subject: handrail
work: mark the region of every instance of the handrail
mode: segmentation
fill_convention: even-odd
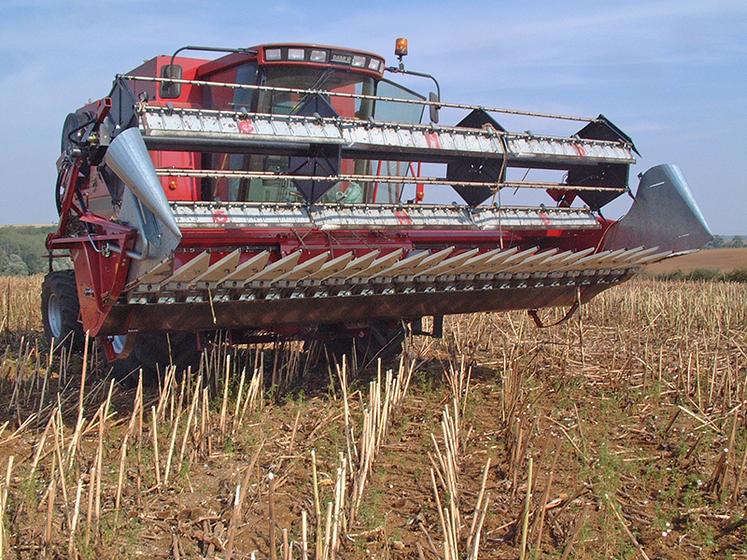
[[[587,117],[557,114],[497,107],[436,101],[405,99],[395,97],[339,92],[249,84],[239,84],[227,82],[220,82],[201,80],[188,80],[172,78],[164,78],[132,75],[126,74],[117,74],[116,79],[162,83],[170,83],[214,87],[225,87],[235,89],[243,89],[259,91],[269,91],[307,95],[322,94],[337,97],[389,102],[426,106],[434,106],[440,108],[448,108],[483,111],[550,119],[586,122],[598,122],[598,117]]]
[[[324,176],[283,174],[284,173],[220,170],[198,170],[159,168],[155,170],[157,175],[165,177],[222,178],[242,178],[247,179],[256,178],[268,180],[284,179],[291,180],[307,180],[325,182],[354,181],[373,182],[383,178],[375,175],[355,174],[341,174]],[[497,189],[504,188],[518,188],[553,189],[571,191],[597,191],[626,192],[627,187],[619,187],[580,185],[572,185],[550,182],[510,181],[461,181],[435,177],[386,176],[386,183],[418,183],[434,185],[488,187]]]

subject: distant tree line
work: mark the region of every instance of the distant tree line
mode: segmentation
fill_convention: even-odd
[[[739,235],[732,236],[728,238],[723,236],[716,235],[713,239],[707,246],[707,248],[742,248],[747,246],[743,237]]]
[[[0,275],[27,275],[45,272],[48,268],[45,245],[46,235],[52,231],[52,227],[42,226],[2,226],[0,230]]]

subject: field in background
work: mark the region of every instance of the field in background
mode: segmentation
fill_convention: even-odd
[[[44,244],[47,234],[54,229],[54,225],[33,225],[15,226],[0,226],[0,275],[26,275],[45,272],[48,266]],[[722,247],[705,249],[696,253],[666,260],[649,266],[646,271],[655,276],[677,272],[687,273],[700,269],[727,272],[740,269],[747,271],[747,248]],[[743,241],[741,236],[717,236],[717,242],[723,246]],[[58,259],[54,263],[56,269],[69,267],[67,259]]]
[[[689,272],[699,269],[710,269],[725,272],[742,269],[747,269],[747,247],[743,248],[722,248],[702,250],[694,253],[672,258],[647,266],[646,271],[650,274],[655,275],[671,273],[676,271]]]
[[[152,558],[354,558],[731,558],[747,557],[747,399],[747,284],[636,281],[614,288],[583,307],[582,314],[555,328],[537,330],[524,313],[448,317],[443,340],[412,339],[401,362],[384,364],[380,372],[329,369],[315,348],[303,354],[298,343],[234,350],[216,345],[204,356],[201,377],[165,372],[159,387],[132,388],[109,381],[92,347],[85,366],[62,345],[51,356],[39,332],[38,299],[40,277],[0,279],[0,547],[9,557]],[[548,322],[562,314],[542,312]],[[86,385],[79,385],[81,370],[86,369]]]

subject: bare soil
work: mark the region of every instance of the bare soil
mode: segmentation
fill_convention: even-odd
[[[646,271],[651,274],[664,274],[678,271],[690,272],[696,269],[712,269],[724,272],[740,269],[747,269],[747,248],[720,248],[703,250],[693,253],[672,258],[647,266]]]
[[[444,340],[415,338],[406,349],[406,360],[381,365],[412,380],[400,404],[393,408],[354,520],[349,522],[349,495],[339,519],[340,548],[326,558],[465,558],[487,458],[491,460],[484,487],[488,502],[477,559],[519,559],[525,539],[525,558],[747,558],[747,286],[734,284],[634,281],[608,291],[584,306],[581,313],[558,327],[538,331],[523,313],[448,317]],[[324,549],[327,502],[333,502],[341,453],[355,467],[377,368],[349,372],[347,424],[341,378],[322,361],[310,363],[294,346],[212,350],[203,371],[204,400],[198,398],[190,428],[185,431],[197,377],[187,377],[145,389],[142,407],[136,405],[136,390],[114,384],[110,409],[100,439],[97,413],[105,402],[110,381],[92,354],[86,384],[80,392],[81,357],[65,357],[58,348],[51,360],[39,333],[35,300],[38,281],[14,284],[0,305],[0,498],[3,552],[10,558],[228,558],[302,558],[302,511],[308,518],[309,558],[315,558],[316,525]],[[447,443],[441,427],[445,407],[457,412],[459,427],[455,497],[437,483],[443,508],[454,502],[461,516],[457,557],[444,556],[444,533],[431,480],[438,445],[442,451]],[[253,370],[264,378],[264,392],[241,415]],[[316,516],[311,451],[316,451],[321,517]],[[164,482],[170,442],[175,432],[169,481]],[[239,513],[235,509],[236,485],[244,483]],[[119,473],[123,474],[119,509],[116,504]],[[264,368],[254,368],[259,351],[264,354]],[[547,322],[563,313],[544,310]],[[461,379],[463,389],[455,390],[448,380]],[[124,439],[129,438],[125,462],[121,462]],[[182,441],[186,442],[183,462],[178,460]],[[102,473],[98,492],[94,465]],[[284,530],[290,551],[284,557]]]

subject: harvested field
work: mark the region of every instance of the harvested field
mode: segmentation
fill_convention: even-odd
[[[485,559],[504,558],[747,558],[747,284],[633,281],[604,293],[561,326],[539,330],[525,314],[457,316],[446,320],[444,340],[417,337],[407,343],[402,359],[373,371],[328,368],[313,349],[304,354],[296,342],[233,350],[216,344],[205,354],[200,376],[165,370],[159,387],[114,383],[100,367],[93,343],[85,359],[68,355],[66,342],[50,352],[41,336],[37,302],[40,278],[0,280],[0,548],[9,558],[353,558]],[[561,310],[542,313],[548,321],[562,316]]]
[[[741,269],[747,269],[747,248],[720,248],[703,250],[693,253],[665,260],[645,267],[648,273],[654,275],[671,273],[676,271],[689,272],[698,269],[711,269],[726,272]]]

